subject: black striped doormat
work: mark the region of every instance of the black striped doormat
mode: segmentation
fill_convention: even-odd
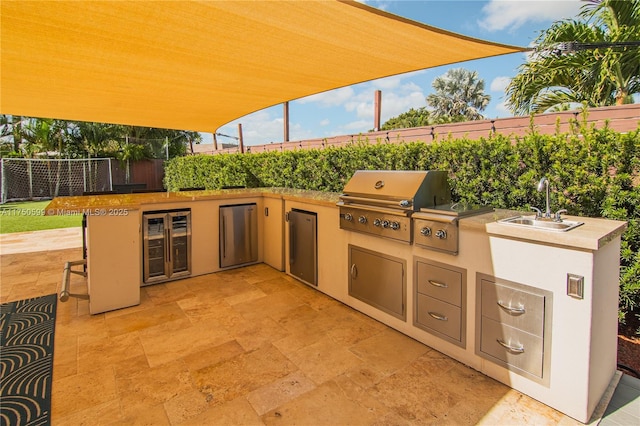
[[[57,298],[55,294],[8,303],[0,305],[0,419],[2,425],[48,425],[52,422],[50,416],[51,406],[51,392],[55,322]]]

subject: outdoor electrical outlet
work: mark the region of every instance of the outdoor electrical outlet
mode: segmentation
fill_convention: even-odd
[[[579,275],[571,274],[567,274],[567,294],[572,297],[579,299],[583,299],[584,295],[584,277]]]

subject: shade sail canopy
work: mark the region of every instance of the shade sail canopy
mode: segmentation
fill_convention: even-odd
[[[313,94],[374,79],[447,64],[522,51],[527,49],[469,38],[421,24],[349,1],[8,1],[1,1],[1,113],[6,114],[210,132],[237,118],[267,107]]]

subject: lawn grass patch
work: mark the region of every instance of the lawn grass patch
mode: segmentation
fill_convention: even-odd
[[[43,201],[7,203],[0,205],[0,234],[62,228],[79,227],[82,225],[82,214],[51,216],[44,216],[44,210],[51,200]]]

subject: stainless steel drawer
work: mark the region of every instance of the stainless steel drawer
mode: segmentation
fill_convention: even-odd
[[[457,341],[461,341],[462,333],[461,308],[422,294],[417,294],[416,324],[422,328],[427,328],[447,336]]]
[[[515,368],[541,378],[543,373],[543,339],[523,331],[495,321],[486,317],[482,317],[482,325],[480,351],[485,354],[497,360],[509,365],[511,369]]]
[[[541,295],[532,293],[483,279],[481,285],[481,309],[482,315],[491,319],[522,330],[542,338],[544,329],[545,301],[545,297]]]
[[[462,273],[460,272],[423,262],[417,262],[417,292],[431,296],[440,300],[456,306],[461,307],[462,299]]]

